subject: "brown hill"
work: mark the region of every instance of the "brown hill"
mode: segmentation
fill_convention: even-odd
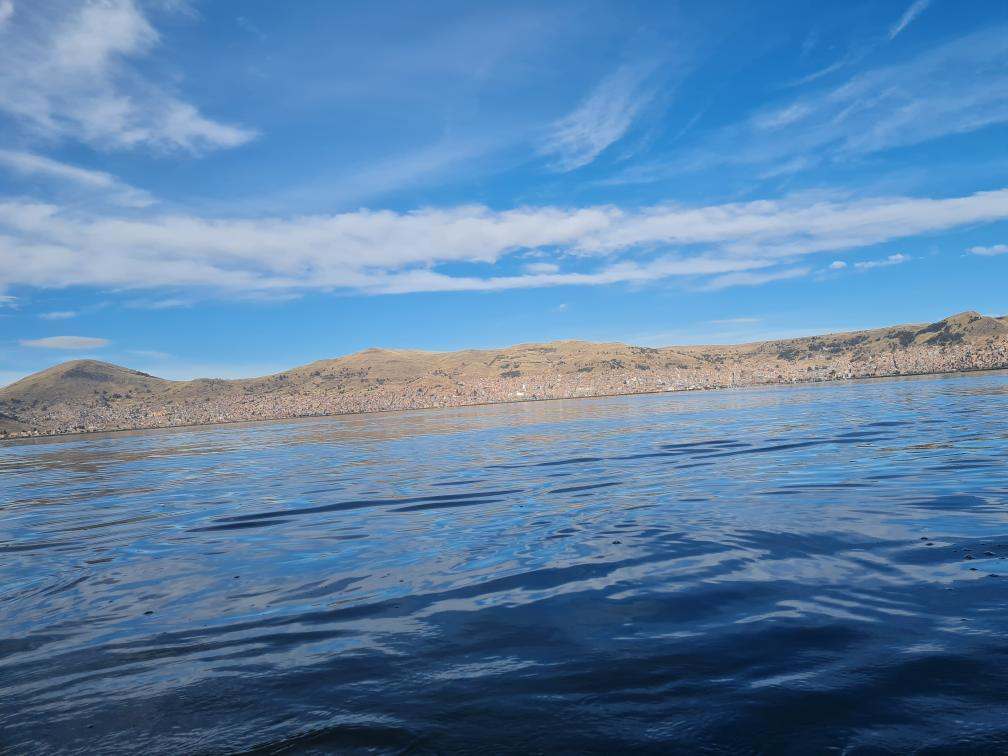
[[[729,346],[638,347],[624,344],[571,341],[444,353],[404,350],[369,349],[337,359],[319,361],[271,376],[239,380],[200,379],[192,381],[170,381],[91,359],[64,363],[0,389],[0,437],[275,418],[600,395],[1000,368],[1008,366],[1008,320],[967,312],[932,323]]]

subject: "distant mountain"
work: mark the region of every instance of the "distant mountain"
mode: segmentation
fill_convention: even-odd
[[[625,344],[567,341],[445,353],[404,350],[370,349],[337,359],[324,360],[266,377],[237,380],[203,379],[182,382],[166,380],[91,359],[57,365],[0,390],[0,437],[167,426],[546,399],[958,371],[1008,367],[1008,320],[967,312],[934,323],[729,346],[638,347]]]

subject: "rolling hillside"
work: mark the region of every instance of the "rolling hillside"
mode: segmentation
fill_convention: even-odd
[[[165,380],[125,368],[90,360],[68,362],[40,372],[0,390],[0,436],[36,435],[447,406],[536,399],[563,398],[985,369],[1008,367],[1008,320],[967,312],[933,323],[730,346],[638,347],[624,344],[571,341],[444,353],[403,350],[370,349],[340,358],[319,361],[271,376],[238,380],[201,379],[182,382]]]

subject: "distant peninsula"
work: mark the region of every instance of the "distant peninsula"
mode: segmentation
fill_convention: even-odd
[[[22,379],[0,391],[0,438],[136,429],[524,401],[809,382],[1008,368],[1008,317],[989,317],[968,311],[933,323],[728,346],[689,346],[649,348],[613,343],[570,341],[522,345],[501,349],[451,352],[369,349],[342,358],[319,361],[271,376],[237,380],[205,379],[173,381],[90,359],[66,362]]]

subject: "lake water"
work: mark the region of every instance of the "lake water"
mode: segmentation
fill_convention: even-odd
[[[558,751],[719,753],[1008,751],[1008,375],[971,376],[541,403],[29,441],[0,445],[0,751],[107,753]]]

